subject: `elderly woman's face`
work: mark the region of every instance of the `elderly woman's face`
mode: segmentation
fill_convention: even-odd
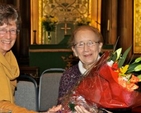
[[[98,39],[93,31],[89,30],[82,30],[78,31],[75,35],[75,45],[76,46],[72,47],[72,49],[76,57],[77,56],[82,62],[85,69],[86,67],[86,69],[93,65],[93,64],[97,62],[98,58],[100,52],[102,47],[102,43],[99,43],[99,39]]]
[[[0,27],[0,51],[3,55],[7,54],[5,53],[10,50],[13,46],[16,40],[16,37],[17,29],[15,21],[11,21],[11,24],[10,25],[4,24],[1,26]]]

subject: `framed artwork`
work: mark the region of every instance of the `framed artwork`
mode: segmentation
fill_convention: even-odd
[[[133,35],[134,39],[133,37],[133,50],[134,54],[140,54],[141,52],[141,0],[134,0],[134,21],[133,25],[134,23],[133,27],[134,25],[133,31],[134,29]]]

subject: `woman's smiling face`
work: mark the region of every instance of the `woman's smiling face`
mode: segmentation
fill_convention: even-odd
[[[84,29],[77,31],[76,35],[75,33],[74,41],[75,43],[73,47],[72,48],[73,51],[75,55],[76,56],[80,59],[83,64],[84,68],[86,68],[86,69],[90,67],[95,63],[97,62],[99,54],[101,51],[101,50],[103,43],[99,42],[99,39],[93,31],[88,29],[86,29],[82,30]]]
[[[16,40],[16,37],[17,29],[15,21],[11,21],[9,25],[5,24],[4,23],[1,27],[0,25],[0,51],[3,55],[7,54],[5,53],[10,50],[13,46]]]

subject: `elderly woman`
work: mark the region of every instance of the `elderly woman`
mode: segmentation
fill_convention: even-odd
[[[60,82],[59,93],[59,99],[58,103],[63,103],[64,99],[64,96],[66,99],[66,95],[73,92],[72,91],[72,90],[76,84],[77,84],[81,77],[86,75],[89,70],[95,65],[100,58],[100,54],[103,44],[103,38],[100,32],[95,28],[91,26],[80,26],[73,32],[72,36],[69,41],[69,44],[75,56],[78,57],[79,61],[78,64],[77,64],[73,66],[69,69],[64,72]],[[113,113],[131,113],[131,109],[117,109],[111,110],[111,108],[109,112],[109,108],[108,110],[101,108],[92,108],[90,112],[84,108],[86,107],[84,106],[80,106],[76,105],[75,108],[76,113],[111,113],[110,111]]]
[[[91,26],[80,26],[73,32],[72,36],[69,41],[69,44],[75,56],[79,58],[79,60],[78,64],[75,65],[69,69],[65,71],[62,77],[60,82],[59,95],[59,99],[69,92],[74,86],[83,74],[84,77],[86,75],[84,74],[87,70],[91,68],[91,66],[95,64],[98,60],[100,57],[99,53],[100,54],[103,44],[103,38],[100,32],[95,28]],[[76,111],[79,113],[89,113],[89,112],[85,110],[82,106],[76,106]],[[61,103],[61,100],[59,100],[59,103]]]
[[[38,113],[34,111],[30,111],[25,108],[23,108],[14,104],[14,97],[13,97],[16,85],[16,79],[19,75],[19,68],[15,57],[11,49],[13,46],[16,40],[16,36],[18,32],[19,22],[20,24],[20,19],[17,11],[13,6],[4,4],[0,4],[0,87],[1,85],[0,92],[0,109],[2,108],[9,109],[13,112],[11,113]],[[62,107],[60,106],[56,106],[58,107],[54,107],[47,112],[45,113],[54,113],[60,109]]]

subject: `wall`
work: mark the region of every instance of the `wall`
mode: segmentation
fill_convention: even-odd
[[[105,44],[115,44],[115,43],[117,39],[117,8],[118,10],[117,5],[118,0],[102,0],[102,4],[101,19],[101,29],[104,39]]]
[[[102,32],[104,39],[105,43],[110,44],[115,44],[116,41],[118,37],[120,37],[118,42],[117,44],[117,48],[122,47],[124,52],[129,46],[133,45],[133,0],[102,0],[102,15],[101,17],[102,21],[101,26]],[[130,59],[133,54],[133,50],[131,50],[128,57]],[[109,26],[108,23],[108,19],[109,21]]]
[[[120,39],[118,43],[118,47],[122,47],[124,51],[125,50],[131,45],[133,44],[133,0],[102,0],[101,19],[101,30],[105,40],[108,40],[108,43],[114,44],[118,36],[120,36]],[[31,39],[30,35],[32,31],[30,31],[30,20],[31,16],[30,11],[30,1],[32,0],[0,0],[0,2],[3,2],[12,4],[16,5],[19,9],[21,13],[22,19],[22,23],[20,35],[18,36],[17,41],[13,49],[15,53],[20,65],[29,65],[28,63],[29,53],[30,37]],[[109,19],[110,21],[109,25],[108,29],[109,28],[107,32],[108,21]],[[133,54],[133,50],[132,52],[131,50],[129,58]],[[94,7],[93,11],[94,10],[98,8]],[[93,13],[93,17],[94,16],[97,14]],[[97,1],[96,4],[99,4]]]

